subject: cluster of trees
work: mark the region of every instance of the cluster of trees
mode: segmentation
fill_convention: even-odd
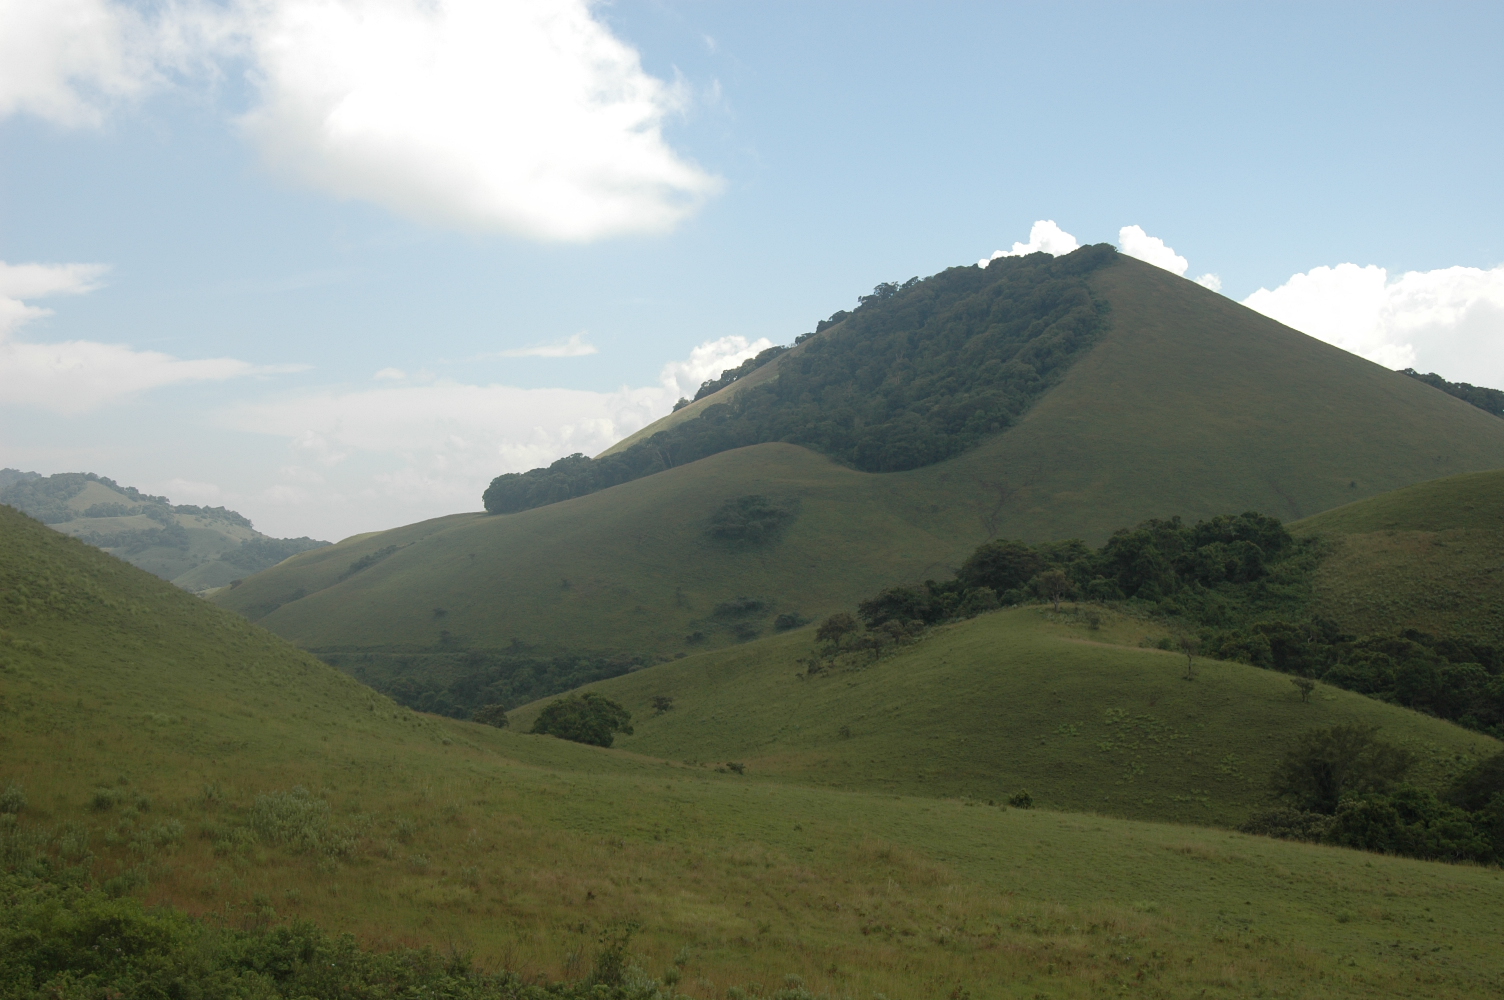
[[[443,997],[452,1000],[667,1000],[675,991],[652,980],[634,978],[624,935],[604,938],[591,972],[578,980],[551,983],[509,972],[476,972],[463,952],[441,955],[430,949],[365,950],[351,935],[329,936],[309,921],[299,921],[287,926],[240,929],[211,925],[164,906],[145,907],[139,900],[108,893],[78,868],[58,869],[45,858],[31,858],[12,873],[0,877],[0,996],[28,1000],[46,997],[255,997],[270,1000],[312,997]]]
[[[797,512],[793,504],[777,502],[763,495],[747,495],[726,500],[711,516],[709,532],[713,539],[752,546],[765,544],[776,540],[786,526],[795,519]]]
[[[408,707],[453,718],[470,719],[492,705],[506,709],[641,668],[653,661],[644,656],[576,652],[541,655],[522,649],[472,649],[449,652],[411,653],[372,651],[318,651],[320,658]]]
[[[1010,539],[981,544],[966,560],[953,580],[889,589],[860,604],[857,612],[870,629],[891,621],[915,621],[928,625],[1005,605],[1081,598],[1097,601],[1135,600],[1155,603],[1161,611],[1221,622],[1236,621],[1267,610],[1302,605],[1305,580],[1318,555],[1317,543],[1295,541],[1276,519],[1251,511],[1187,525],[1179,518],[1149,520],[1133,529],[1120,529],[1095,551],[1078,540],[1031,545]]]
[[[1415,761],[1409,752],[1380,740],[1374,727],[1342,725],[1305,733],[1282,758],[1272,777],[1272,792],[1286,804],[1254,815],[1242,826],[1243,831],[1435,860],[1491,862],[1504,861],[1504,753],[1476,763],[1441,794],[1404,783]]]
[[[1436,373],[1421,374],[1412,368],[1406,368],[1403,373],[1497,416],[1504,417],[1504,391],[1478,386],[1463,382],[1459,383],[1450,382]]]
[[[835,648],[879,648],[900,638],[880,631],[897,623],[906,631],[1028,601],[1133,601],[1171,622],[1202,655],[1274,669],[1422,711],[1492,735],[1504,738],[1504,649],[1484,643],[1408,630],[1372,635],[1350,634],[1310,612],[1310,579],[1326,548],[1320,539],[1295,540],[1275,518],[1248,512],[1187,525],[1178,518],[1154,520],[1115,533],[1095,551],[1078,540],[1031,545],[1002,539],[977,547],[953,580],[890,588],[859,604],[858,615],[868,634],[847,631]]]
[[[737,447],[778,440],[803,445],[853,467],[872,472],[909,470],[947,459],[1011,424],[1092,345],[1104,326],[1105,305],[1092,298],[1085,276],[1114,259],[1114,248],[1100,244],[1057,258],[1044,254],[998,259],[984,269],[971,266],[948,269],[927,279],[879,285],[853,312],[833,315],[799,351],[782,359],[777,379],[738,393],[734,398],[616,454],[595,461],[577,453],[538,470],[496,477],[482,496],[486,511],[505,514],[580,496]],[[740,378],[738,367],[709,385]]]
[[[1331,622],[1315,617],[1295,621],[1277,620],[1256,622],[1243,628],[1205,628],[1200,645],[1205,655],[1276,669],[1421,711],[1497,737],[1504,737],[1504,651],[1489,644],[1432,635],[1411,628],[1388,634],[1362,636],[1344,633]]]

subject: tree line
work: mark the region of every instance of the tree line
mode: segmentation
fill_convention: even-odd
[[[982,544],[968,558],[952,580],[889,588],[860,603],[856,612],[865,633],[851,616],[821,627],[838,634],[827,654],[861,645],[870,651],[931,625],[1029,601],[1124,602],[1166,622],[1203,655],[1270,668],[1418,710],[1504,739],[1504,649],[1484,642],[1405,629],[1379,634],[1356,635],[1311,612],[1311,577],[1329,547],[1320,537],[1294,539],[1276,518],[1247,511],[1186,525],[1180,518],[1151,519],[1131,529],[1120,529],[1096,550],[1077,540],[1030,545],[1013,539]]]

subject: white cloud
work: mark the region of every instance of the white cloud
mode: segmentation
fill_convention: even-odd
[[[1015,242],[1009,251],[997,250],[988,258],[984,258],[978,261],[978,266],[985,267],[992,260],[1007,257],[1022,256],[1038,252],[1044,252],[1057,256],[1070,253],[1078,249],[1079,245],[1075,237],[1064,231],[1052,220],[1040,220],[1035,222],[1031,228],[1028,243]]]
[[[740,336],[728,336],[703,343],[692,350],[687,360],[667,363],[660,374],[660,381],[669,394],[669,404],[681,397],[693,398],[703,382],[718,377],[724,370],[734,367],[773,345],[769,339],[763,338],[750,342]]]
[[[550,344],[543,344],[497,352],[492,357],[535,357],[558,358],[587,356],[598,353],[598,348],[583,341],[584,333],[576,333],[563,341]]]
[[[23,324],[51,314],[51,310],[28,304],[24,299],[63,294],[81,294],[95,289],[107,266],[94,264],[12,265],[0,261],[0,405],[35,407],[59,413],[85,413],[119,397],[182,382],[226,379],[244,375],[294,370],[286,366],[259,366],[233,359],[182,360],[156,351],[138,351],[124,345],[82,341],[40,343],[17,341],[12,336]]]
[[[368,201],[422,222],[470,230],[504,232],[544,241],[581,241],[668,230],[720,189],[721,181],[676,153],[663,138],[663,122],[688,105],[687,90],[644,72],[638,54],[592,15],[590,0],[228,0],[172,0],[150,7],[150,17],[120,0],[0,0],[0,116],[26,112],[66,126],[99,125],[114,107],[176,82],[212,80],[230,61],[246,61],[260,102],[239,120],[271,169],[295,181],[339,198]]]
[[[1220,276],[1214,273],[1208,273],[1195,278],[1195,282],[1205,287],[1214,292],[1221,293],[1223,284]]]
[[[337,197],[366,199],[420,220],[472,229],[505,231],[541,240],[582,241],[627,233],[665,231],[718,189],[719,181],[676,155],[662,138],[662,122],[684,104],[681,92],[644,72],[637,54],[594,18],[583,0],[266,0],[249,20],[249,46],[258,67],[262,104],[244,122],[273,168]]]
[[[1344,263],[1333,267],[1322,266],[1294,276],[1274,290],[1261,288],[1244,300],[1244,304],[1289,326],[1391,368],[1415,367],[1440,373],[1451,379],[1504,387],[1504,266],[1487,269],[1454,267],[1423,272],[1407,272],[1391,281],[1385,268]]]
[[[769,340],[730,336],[696,346],[685,360],[665,364],[658,385],[605,392],[551,388],[526,389],[503,385],[473,385],[450,381],[371,388],[332,388],[229,406],[216,419],[227,428],[285,438],[291,461],[276,474],[279,481],[243,502],[277,524],[311,523],[327,534],[367,529],[478,507],[481,492],[495,475],[535,468],[577,451],[593,455],[669,412],[676,398],[693,395],[701,383],[772,345]]]
[[[1177,254],[1158,237],[1149,236],[1140,225],[1124,226],[1119,230],[1119,250],[1124,253],[1181,276],[1185,275],[1189,265],[1187,259]]]
[[[400,369],[393,367],[387,367],[377,371],[372,378],[376,380],[403,380],[407,378],[406,372]]]

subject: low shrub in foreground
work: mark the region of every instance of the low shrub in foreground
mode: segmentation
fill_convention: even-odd
[[[174,997],[269,999],[343,997],[365,1000],[430,997],[452,1000],[667,1000],[658,982],[643,978],[628,960],[622,934],[605,941],[592,974],[579,982],[528,983],[515,973],[479,974],[463,956],[443,956],[430,949],[375,952],[360,948],[352,936],[331,937],[309,922],[256,931],[217,930],[170,908],[149,909],[133,898],[114,898],[92,886],[69,885],[44,869],[40,873],[0,875],[0,997],[16,1000],[107,997],[117,1000]]]

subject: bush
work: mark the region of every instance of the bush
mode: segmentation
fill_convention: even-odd
[[[1028,809],[1032,808],[1033,802],[1032,796],[1030,792],[1026,790],[1021,790],[1011,795],[1008,801],[1009,805],[1015,808],[1022,809]]]
[[[756,545],[772,542],[795,517],[794,511],[761,495],[749,495],[728,500],[711,516],[709,534],[717,540]]]
[[[475,712],[472,718],[473,721],[498,728],[507,728],[509,724],[506,707],[501,704],[493,703],[484,706]]]
[[[17,784],[9,784],[0,795],[0,814],[18,814],[25,809],[26,803],[23,788]]]
[[[1332,823],[1332,817],[1320,813],[1284,807],[1277,807],[1253,814],[1238,828],[1241,832],[1278,838],[1314,842],[1322,840]]]
[[[530,732],[536,734],[552,735],[564,739],[589,745],[611,747],[616,732],[632,735],[631,714],[625,707],[614,701],[592,692],[584,692],[552,702],[541,711]]]

